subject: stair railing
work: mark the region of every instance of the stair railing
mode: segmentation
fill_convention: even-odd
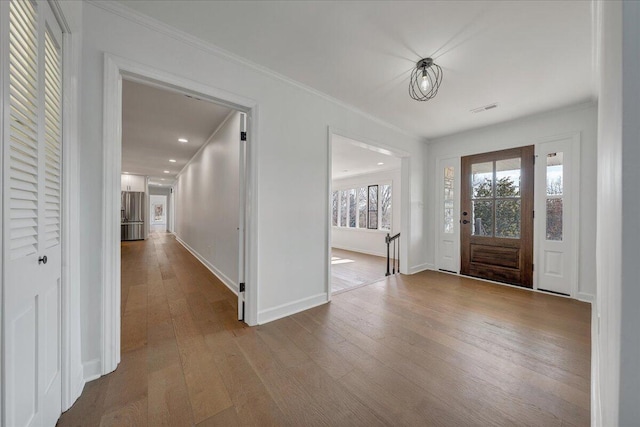
[[[387,270],[385,276],[388,276],[392,274],[396,274],[396,264],[397,266],[397,272],[400,273],[400,233],[393,236],[387,233],[385,240],[387,247]],[[391,244],[393,241],[393,258],[391,258]],[[392,268],[392,272],[390,272],[390,267],[391,259],[393,259]],[[397,242],[397,251],[396,248],[396,240]]]

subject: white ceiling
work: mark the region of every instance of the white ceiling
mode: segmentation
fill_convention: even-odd
[[[332,135],[332,179],[339,179],[362,174],[398,169],[401,167],[401,159],[393,156],[381,153],[379,149],[372,147],[367,148],[366,144],[337,135]],[[384,163],[380,166],[378,163]]]
[[[231,110],[213,103],[192,98],[185,95],[149,86],[135,82],[123,80],[122,108],[123,112],[122,129],[122,172],[150,176],[150,184],[165,185],[172,183],[176,176],[228,115]],[[186,138],[188,143],[179,143],[178,138]],[[174,158],[175,164],[168,161]],[[171,173],[165,174],[165,169]]]
[[[416,2],[394,1],[226,1],[122,1],[129,7],[332,96],[410,132],[430,138],[594,99],[595,95],[591,1],[430,1]],[[444,71],[444,79],[437,97],[427,102],[412,101],[408,95],[409,74],[416,60],[431,55]],[[469,110],[491,103],[498,103],[498,108],[476,114]]]

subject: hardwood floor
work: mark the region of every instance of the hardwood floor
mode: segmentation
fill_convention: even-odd
[[[163,426],[307,425],[363,426],[394,425],[490,426],[495,425],[588,426],[590,421],[590,305],[576,301],[434,272],[425,272],[410,276],[392,276],[374,284],[336,295],[331,303],[261,326],[249,328],[236,320],[235,296],[169,235],[154,233],[149,241],[125,242],[122,247],[122,362],[115,372],[87,384],[79,401],[59,419],[58,426]]]
[[[334,248],[332,248],[332,264],[331,268],[332,284],[332,293],[339,292],[373,282],[384,278],[386,270],[386,258],[350,251]]]

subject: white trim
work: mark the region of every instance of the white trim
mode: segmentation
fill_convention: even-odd
[[[430,263],[421,263],[423,264],[416,265],[409,268],[409,274],[413,274],[427,270],[435,270],[435,265]]]
[[[325,225],[326,228],[325,233],[326,237],[325,242],[325,265],[326,277],[325,277],[327,301],[330,301],[332,296],[332,266],[331,262],[332,258],[332,249],[333,245],[332,240],[332,216],[333,212],[332,201],[333,194],[332,163],[332,146],[333,134],[332,129],[329,125],[327,128],[327,152],[328,156],[327,161],[327,185],[326,189],[327,211],[327,215]]]
[[[121,69],[111,56],[105,55],[104,63],[103,112],[103,203],[102,240],[103,248],[102,281],[103,285],[102,294],[102,310],[101,314],[102,328],[101,352],[102,362],[102,375],[114,371],[120,361],[120,315],[121,311],[120,292],[121,285],[120,280],[120,222],[115,213],[120,203],[121,177],[121,136],[122,82]]]
[[[194,249],[176,235],[176,241],[180,244],[195,257],[230,290],[237,295],[238,293],[238,284],[234,282],[216,267],[208,261]]]
[[[50,4],[63,30],[62,52],[63,56],[63,124],[62,215],[62,233],[61,237],[62,251],[62,291],[61,341],[62,345],[61,354],[62,411],[69,409],[80,395],[84,384],[81,359],[80,300],[80,265],[77,261],[80,257],[80,230],[78,226],[80,220],[79,207],[79,165],[78,161],[79,121],[79,88],[77,83],[80,73],[81,39],[80,34],[73,33],[64,15],[58,0],[54,0]],[[72,329],[77,329],[75,336]]]
[[[600,347],[598,341],[600,333],[599,318],[595,304],[592,303],[591,312],[592,312],[591,321],[591,341],[592,339],[591,351],[591,426],[598,427],[602,427],[602,407],[601,390],[600,367]]]
[[[424,140],[424,138],[396,126],[351,105],[345,103],[323,92],[301,83],[275,71],[244,58],[183,31],[152,18],[117,2],[110,2],[89,0],[88,3],[120,17],[175,39],[190,46],[222,59],[227,60],[254,70],[303,90],[357,114],[382,126],[409,137]]]
[[[0,26],[4,31],[2,35],[7,34],[7,37],[0,37],[0,125],[2,143],[0,145],[0,165],[4,166],[4,160],[5,142],[9,140],[9,109],[5,107],[9,105],[9,89],[8,64],[5,64],[9,57],[9,3],[4,1],[0,3],[0,21],[2,21]],[[5,210],[4,197],[0,197],[0,303],[0,425],[4,426],[6,421],[4,417],[6,413],[5,406],[5,351],[4,338],[5,316],[4,304],[5,284],[4,253],[7,243],[4,238],[5,222]],[[0,173],[0,188],[4,189],[4,179],[6,172],[2,166]]]
[[[94,380],[98,378],[102,375],[102,370],[101,366],[100,359],[93,359],[82,364],[82,372],[85,383]]]
[[[593,304],[595,303],[595,297],[594,295],[582,292],[578,292],[576,295],[576,299],[580,301],[587,302]],[[595,307],[593,309],[595,312]]]
[[[257,249],[258,245],[258,185],[257,154],[259,147],[258,136],[258,106],[255,101],[241,96],[144,65],[128,59],[105,53],[104,59],[103,150],[103,194],[104,212],[102,224],[103,261],[102,282],[103,295],[102,306],[101,368],[103,375],[116,369],[120,359],[120,263],[119,212],[121,182],[121,83],[122,77],[182,93],[195,95],[199,98],[222,104],[246,113],[250,124],[249,131],[252,143],[247,146],[248,175],[247,190],[251,196],[248,202],[247,210],[252,213],[248,217],[247,243],[248,249],[247,260],[245,322],[250,325],[257,325],[258,275]]]
[[[258,324],[263,324],[304,311],[317,306],[325,304],[329,302],[329,297],[328,293],[321,293],[312,296],[300,299],[299,300],[273,307],[258,313]]]

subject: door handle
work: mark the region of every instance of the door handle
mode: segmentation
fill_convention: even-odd
[[[43,256],[38,259],[38,263],[41,264],[46,264],[47,262],[47,256],[45,256],[47,255]]]
[[[463,224],[467,224],[471,222],[469,221],[465,219],[465,220],[462,221]]]

